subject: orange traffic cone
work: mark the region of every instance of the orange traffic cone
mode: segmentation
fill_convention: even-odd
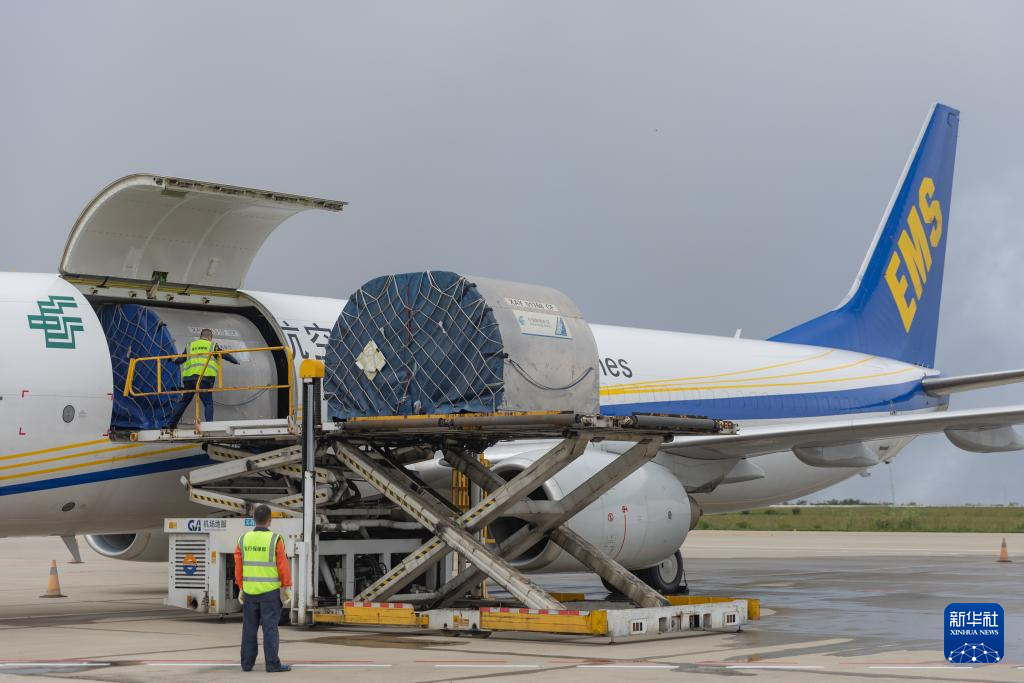
[[[1002,541],[1001,549],[999,555],[998,562],[1012,562],[1009,557],[1005,537],[1004,537]]]
[[[49,572],[46,593],[39,597],[46,598],[59,598],[68,597],[61,593],[61,592],[57,570],[57,565],[55,560],[51,560],[51,566]]]

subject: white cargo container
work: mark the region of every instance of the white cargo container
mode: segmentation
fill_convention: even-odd
[[[568,296],[550,287],[462,275],[444,270],[382,276],[366,283],[350,297],[330,336],[325,362],[328,370],[325,384],[331,419],[345,419],[365,416],[539,411],[558,410],[592,415],[599,412],[597,347],[588,323]]]

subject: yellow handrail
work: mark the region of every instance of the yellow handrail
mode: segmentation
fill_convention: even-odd
[[[290,346],[269,346],[238,349],[222,349],[202,354],[177,354],[141,357],[130,359],[123,395],[127,397],[138,397],[194,393],[197,400],[200,392],[247,391],[278,389],[288,389],[288,417],[294,417],[294,372],[292,352]],[[204,389],[199,386],[213,357],[218,355],[221,367],[223,367],[223,354],[230,354],[265,352],[275,352],[284,351],[287,362],[287,383],[232,387],[223,387],[223,373],[217,372],[218,386]],[[197,376],[194,388],[170,389],[163,389],[161,361],[206,355],[206,360],[201,373]],[[137,365],[143,362],[155,362],[157,370],[157,386],[156,391],[143,392],[135,390],[133,386]],[[195,400],[196,417],[195,424],[200,424],[200,402]]]

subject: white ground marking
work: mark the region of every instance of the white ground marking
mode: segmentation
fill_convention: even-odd
[[[434,668],[540,668],[540,666],[536,664],[435,664]]]
[[[621,669],[675,669],[679,665],[649,665],[639,664],[635,665],[625,664],[601,664],[599,665],[577,665],[577,668],[598,668]]]
[[[731,669],[823,669],[827,667],[820,665],[728,665],[724,668]]]
[[[955,666],[933,665],[870,665],[868,669],[946,669],[950,670],[965,669],[971,669],[975,667],[971,666]]]

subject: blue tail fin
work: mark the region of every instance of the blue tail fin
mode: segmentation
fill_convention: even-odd
[[[872,245],[850,292],[836,309],[775,336],[771,340],[846,349],[896,359],[929,367],[933,366],[935,351],[954,164],[959,112],[941,104],[934,104],[888,206]]]

